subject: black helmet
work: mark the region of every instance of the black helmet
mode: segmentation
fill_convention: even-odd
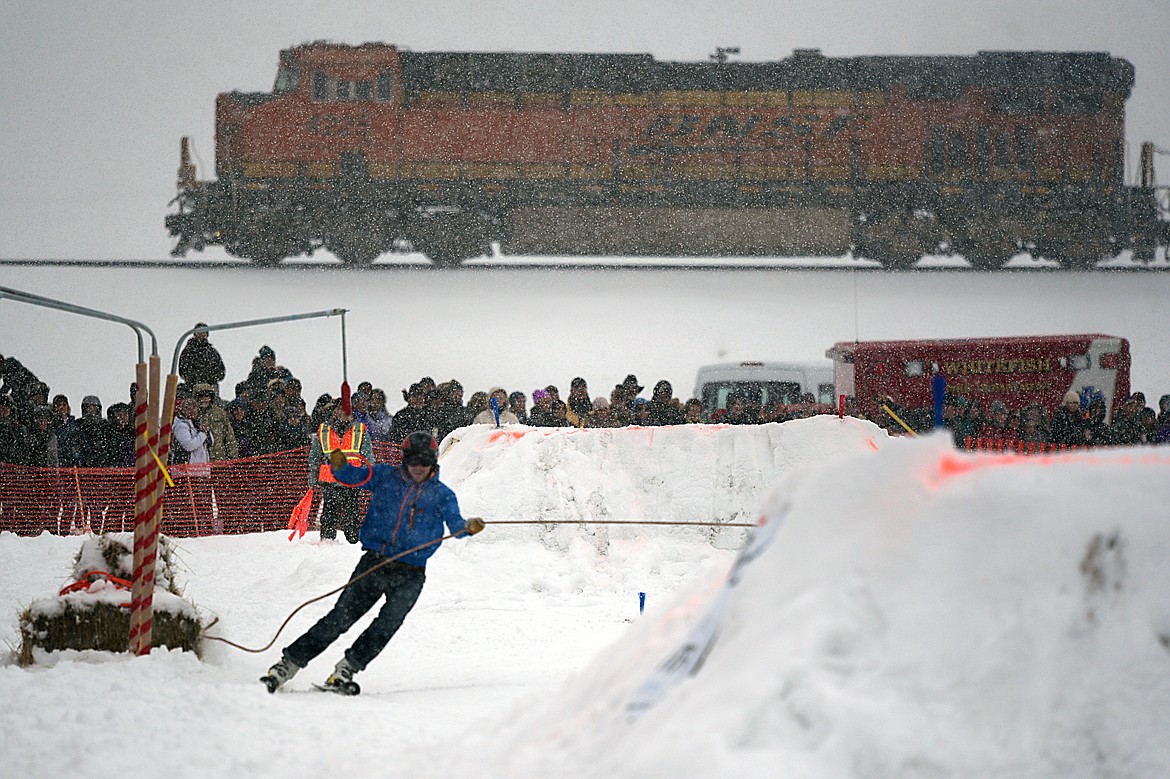
[[[435,439],[428,431],[416,431],[409,434],[403,441],[401,450],[403,466],[422,465],[433,466],[437,464],[437,455],[438,445]]]

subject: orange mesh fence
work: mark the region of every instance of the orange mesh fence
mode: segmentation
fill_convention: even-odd
[[[964,447],[971,451],[980,451],[1003,452],[1021,454],[1044,454],[1076,450],[1083,447],[1072,445],[998,438],[966,437],[964,441]]]
[[[307,447],[249,458],[192,465],[173,465],[168,469],[175,486],[166,487],[161,533],[176,537],[231,533],[246,533],[285,529],[292,511],[307,490]],[[22,535],[127,532],[134,531],[134,468],[35,468],[0,463],[0,530]],[[397,445],[375,442],[375,462],[397,464],[401,456]],[[310,512],[310,523],[317,522],[322,502],[316,497]],[[370,493],[362,491],[363,513]]]

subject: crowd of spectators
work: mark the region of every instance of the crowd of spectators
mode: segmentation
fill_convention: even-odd
[[[1161,396],[1157,412],[1147,405],[1145,393],[1135,392],[1123,401],[1110,421],[1103,395],[1099,393],[1079,393],[1070,389],[1065,395],[1060,406],[1051,411],[1038,404],[1030,404],[1018,409],[1009,409],[1000,401],[993,401],[986,410],[980,402],[949,394],[944,405],[944,424],[952,431],[957,444],[964,445],[967,440],[982,439],[1005,442],[1009,448],[1020,442],[1085,447],[1170,443],[1170,395]]]
[[[801,404],[762,404],[749,393],[731,393],[723,407],[709,414],[700,399],[678,399],[669,380],[658,381],[646,398],[636,376],[631,374],[609,391],[592,397],[586,379],[574,377],[564,398],[556,384],[537,388],[528,394],[499,387],[473,392],[465,402],[463,385],[455,379],[440,383],[426,376],[402,391],[404,405],[391,414],[385,391],[364,380],[350,396],[354,418],[367,426],[371,440],[396,443],[415,430],[429,430],[440,440],[453,429],[472,424],[521,424],[530,426],[598,428],[706,423],[753,424],[781,421],[828,411],[808,395]],[[245,380],[235,385],[230,401],[220,391],[226,372],[221,358],[204,333],[196,333],[181,353],[175,419],[183,423],[182,445],[172,444],[172,462],[202,462],[255,456],[307,446],[320,425],[330,420],[341,399],[328,393],[319,395],[310,410],[302,394],[302,382],[277,362],[273,348],[261,346]],[[82,397],[80,418],[73,415],[69,398],[61,393],[50,397],[50,388],[15,358],[0,355],[0,462],[46,467],[132,467],[136,459],[131,400],[115,402],[105,409],[96,395]],[[1158,410],[1147,407],[1143,393],[1132,394],[1109,423],[1103,399],[1070,392],[1056,410],[1034,404],[1013,410],[996,401],[985,410],[981,403],[948,393],[944,406],[944,422],[960,446],[974,439],[1077,446],[1119,445],[1170,442],[1170,394],[1160,397]],[[932,421],[925,410],[898,410],[914,428],[929,429]],[[900,432],[889,415],[873,421]]]

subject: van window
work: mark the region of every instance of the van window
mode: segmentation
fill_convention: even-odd
[[[702,402],[709,413],[726,407],[728,395],[738,393],[761,405],[774,404],[793,404],[801,402],[802,389],[798,382],[729,381],[704,384]],[[830,398],[832,393],[832,385],[829,385]]]

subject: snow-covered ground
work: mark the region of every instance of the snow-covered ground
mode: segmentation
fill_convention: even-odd
[[[209,643],[206,659],[162,650],[145,657],[61,653],[28,668],[0,665],[0,760],[4,775],[27,777],[225,776],[746,777],[1149,777],[1170,775],[1170,669],[1170,454],[1155,448],[1028,458],[955,454],[944,438],[892,439],[866,422],[825,417],[760,427],[498,433],[485,428],[464,431],[443,456],[444,479],[455,487],[466,514],[485,516],[489,528],[476,538],[447,542],[431,561],[423,597],[387,650],[360,677],[362,696],[346,699],[308,691],[341,654],[345,638],[291,682],[291,691],[269,696],[255,679],[329,604],[315,604],[297,615],[272,650],[256,655]],[[179,540],[180,581],[189,600],[220,621],[212,632],[248,646],[263,646],[295,606],[346,581],[358,550],[275,534]],[[80,538],[0,536],[0,593],[9,613],[0,620],[0,641],[17,643],[17,610],[65,585]],[[646,682],[706,623],[719,628],[703,663],[635,717],[630,702],[648,700]],[[748,531],[651,525],[507,525],[504,519],[749,521],[766,518],[756,536],[758,556],[736,567],[736,587],[727,582]]]

